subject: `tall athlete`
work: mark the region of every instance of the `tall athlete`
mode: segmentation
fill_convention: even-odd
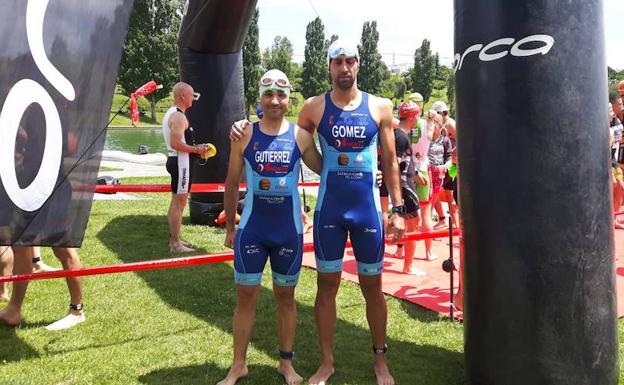
[[[340,283],[345,242],[348,234],[351,239],[358,267],[359,283],[366,302],[366,313],[372,336],[375,374],[379,385],[395,384],[386,362],[386,335],[387,313],[386,302],[381,290],[381,278],[384,250],[383,212],[379,200],[379,194],[374,175],[377,165],[377,144],[380,140],[385,182],[393,205],[392,214],[388,221],[388,230],[396,240],[401,238],[405,229],[404,219],[398,214],[405,211],[401,196],[398,167],[394,146],[394,135],[392,127],[392,106],[390,101],[360,91],[357,86],[357,76],[359,68],[359,57],[356,45],[338,39],[328,48],[328,62],[332,83],[332,92],[307,99],[300,113],[297,125],[310,132],[318,130],[323,157],[323,166],[314,222],[314,236],[318,275],[318,287],[315,310],[321,356],[320,367],[308,382],[312,384],[324,384],[334,372],[333,339],[336,321],[336,296]]]
[[[241,140],[232,143],[224,200],[227,230],[225,245],[235,250],[235,281],[237,289],[237,305],[233,320],[234,352],[232,367],[224,380],[217,385],[232,385],[241,377],[247,375],[246,352],[254,322],[256,301],[265,264],[270,257],[274,292],[278,308],[279,354],[281,360],[277,371],[284,376],[287,384],[292,385],[300,383],[302,379],[296,372],[292,364],[296,322],[296,311],[294,292],[298,279],[302,261],[303,229],[301,207],[297,186],[301,158],[313,171],[320,173],[321,160],[311,134],[288,122],[284,117],[288,109],[288,101],[291,88],[288,79],[284,73],[278,70],[270,70],[261,77],[259,88],[264,115],[261,120],[245,131]],[[234,222],[238,197],[238,186],[244,170],[246,178],[247,193],[238,231],[235,231]]]
[[[185,112],[199,96],[188,83],[180,82],[173,87],[173,105],[165,114],[163,118],[163,136],[168,150],[167,170],[171,176],[172,197],[167,215],[170,233],[169,244],[170,251],[174,253],[189,252],[194,250],[180,238],[183,212],[186,205],[191,187],[191,167],[190,154],[204,155],[208,150],[207,144],[192,145],[192,133]]]

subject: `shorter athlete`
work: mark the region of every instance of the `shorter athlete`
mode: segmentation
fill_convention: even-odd
[[[256,302],[265,265],[270,258],[274,293],[278,307],[279,363],[278,371],[289,385],[299,384],[303,380],[293,367],[296,314],[294,292],[298,279],[302,261],[303,231],[301,204],[297,187],[301,158],[317,174],[321,169],[321,159],[311,134],[288,122],[284,117],[287,111],[291,85],[285,74],[278,70],[270,70],[261,77],[259,88],[264,117],[244,132],[242,139],[232,143],[224,200],[226,216],[226,246],[234,249],[234,273],[237,290],[237,303],[233,320],[234,353],[232,366],[226,377],[217,385],[233,385],[240,377],[247,376],[246,353],[254,323]],[[244,171],[246,177],[247,193],[238,231],[235,231],[234,222],[238,197],[238,186]]]

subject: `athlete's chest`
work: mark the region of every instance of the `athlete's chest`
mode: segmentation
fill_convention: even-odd
[[[320,123],[318,132],[325,140],[329,145],[338,149],[361,149],[367,147],[376,139],[379,130],[377,124],[368,111],[343,111],[334,109],[327,112]]]
[[[258,174],[268,176],[278,174],[284,174],[292,171],[294,166],[300,157],[296,142],[294,135],[267,136],[260,133],[259,135],[254,135],[251,139],[249,144],[245,152],[245,157],[252,167]]]

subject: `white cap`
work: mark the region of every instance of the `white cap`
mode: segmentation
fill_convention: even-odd
[[[341,55],[345,55],[348,59],[349,58],[355,57],[359,62],[359,57],[358,46],[354,43],[345,39],[338,39],[331,44],[328,49],[327,54],[327,62],[329,63],[331,59],[334,59]]]
[[[289,95],[292,89],[291,85],[286,74],[281,71],[276,69],[272,69],[263,74],[259,81],[259,94],[261,95],[265,92],[275,90],[282,91]]]
[[[449,110],[448,106],[442,101],[437,101],[431,106],[431,110],[438,112],[436,113],[441,113]]]

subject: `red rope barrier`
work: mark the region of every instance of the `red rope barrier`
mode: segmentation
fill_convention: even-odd
[[[171,192],[171,188],[169,184],[152,184],[150,185],[96,185],[95,190],[96,193],[110,193],[125,192],[148,193],[156,193]],[[191,192],[197,193],[204,192],[225,192],[225,183],[196,183],[191,185]],[[297,184],[300,187],[318,187],[320,182],[306,182]],[[247,185],[241,184],[238,189],[245,189]]]
[[[81,268],[81,269],[66,270],[18,275],[0,277],[0,283],[8,282],[25,281],[71,277],[86,276],[119,273],[160,269],[210,264],[225,262],[233,260],[233,252],[227,252],[217,254],[185,257],[137,262],[123,264]],[[448,231],[444,230],[422,233],[407,233],[401,242],[437,238],[448,236]],[[303,252],[309,252],[314,250],[313,243],[307,243],[303,245]],[[455,229],[453,235],[459,235],[459,230]],[[351,247],[351,243],[347,242],[345,247]],[[386,243],[391,243],[389,238],[386,238]]]

